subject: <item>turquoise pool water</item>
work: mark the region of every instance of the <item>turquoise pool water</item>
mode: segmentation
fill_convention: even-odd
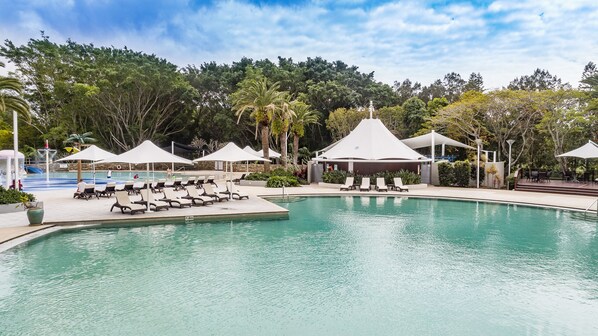
[[[597,335],[598,331],[598,240],[596,216],[587,218],[570,212],[509,205],[420,199],[349,197],[299,199],[279,204],[290,209],[290,220],[225,222],[86,230],[53,236],[0,254],[0,335],[392,335]]]
[[[77,181],[77,172],[58,172],[49,174],[49,180],[46,180],[46,174],[28,174],[22,177],[23,190],[27,192],[61,189],[76,189]],[[113,182],[122,183],[128,181],[145,181],[147,171],[112,171],[110,179],[107,179],[107,171],[97,171],[95,174],[95,181],[96,185],[102,185],[108,182]],[[86,171],[82,173],[82,177],[86,183],[94,183],[94,173]],[[149,180],[155,180],[166,177],[166,172],[149,172]],[[137,179],[133,178],[137,175]]]

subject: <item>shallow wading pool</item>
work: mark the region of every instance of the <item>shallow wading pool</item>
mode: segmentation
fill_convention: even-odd
[[[596,218],[558,210],[486,203],[387,197],[312,197],[275,201],[290,210],[290,220],[242,221],[79,230],[48,237],[0,254],[0,335],[74,335],[81,334],[164,335],[203,334],[242,335],[320,334],[403,335],[596,335],[598,331],[598,238]]]

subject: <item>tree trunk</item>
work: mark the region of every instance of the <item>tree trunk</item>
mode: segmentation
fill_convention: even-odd
[[[295,134],[293,134],[293,164],[296,166],[298,163],[298,157],[299,141],[299,137]]]
[[[269,127],[267,126],[262,126],[261,131],[261,140],[262,144],[263,156],[265,159],[269,160]],[[264,173],[266,173],[270,172],[270,161],[265,161],[264,164]]]
[[[77,167],[77,184],[82,178],[82,161],[80,160],[78,160]]]
[[[280,134],[281,152],[281,162],[283,167],[286,168],[287,168],[287,146],[288,148],[287,141],[287,132],[283,132]]]

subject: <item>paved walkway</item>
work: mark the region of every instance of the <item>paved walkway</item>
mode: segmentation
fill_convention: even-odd
[[[133,223],[163,221],[190,221],[213,220],[243,216],[287,216],[287,210],[260,197],[267,196],[282,196],[284,190],[277,188],[269,188],[250,186],[243,186],[239,188],[250,195],[250,199],[226,201],[212,205],[147,213],[133,215],[120,213],[116,208],[114,212],[109,211],[111,206],[115,201],[114,197],[110,198],[83,200],[72,198],[73,190],[58,190],[37,192],[35,197],[44,202],[45,215],[44,220],[45,226],[28,226],[27,215],[23,212],[0,214],[0,244],[9,240],[57,225],[103,224],[120,222]],[[463,188],[426,187],[420,188],[414,187],[408,192],[377,192],[339,191],[336,186],[313,185],[294,188],[285,188],[285,195],[354,195],[447,198],[491,201],[563,208],[574,210],[585,210],[596,198],[590,197],[515,191]],[[596,212],[596,204],[591,209]],[[180,196],[187,193],[179,191]]]

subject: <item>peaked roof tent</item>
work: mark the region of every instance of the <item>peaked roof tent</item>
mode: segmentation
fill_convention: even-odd
[[[328,161],[347,162],[351,161],[370,162],[374,162],[382,160],[386,162],[426,162],[431,160],[410,148],[393,135],[384,125],[379,119],[363,119],[351,133],[332,146],[330,146],[321,154],[315,158],[315,161]]]
[[[589,140],[586,144],[578,148],[568,152],[556,156],[559,157],[576,157],[586,159],[594,158],[598,158],[598,144],[594,143],[593,141]]]
[[[445,145],[470,149],[476,149],[473,147],[468,145],[452,139],[445,136],[434,131],[431,131],[430,133],[423,135],[402,140],[402,142],[408,146],[413,149],[428,147],[438,145]]]

